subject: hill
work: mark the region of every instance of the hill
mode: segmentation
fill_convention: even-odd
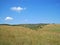
[[[4,25],[0,25],[0,45],[60,45],[60,24],[48,24],[50,25],[46,25],[41,28],[37,28],[37,31],[29,28],[27,28],[23,26],[18,26]]]
[[[32,30],[37,30],[38,28],[42,28],[46,25],[49,25],[47,24],[19,24],[17,25],[11,25],[14,26],[21,26],[27,28],[34,29]]]

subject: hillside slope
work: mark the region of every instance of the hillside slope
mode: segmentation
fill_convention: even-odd
[[[38,28],[37,32],[36,30],[34,30],[27,28],[19,26],[8,26],[4,25],[3,27],[1,24],[0,29],[0,45],[60,45],[60,25],[56,25],[58,24],[54,25],[47,25],[45,26],[41,29]]]

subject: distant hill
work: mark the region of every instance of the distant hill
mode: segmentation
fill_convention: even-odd
[[[0,24],[0,26],[6,25],[7,27],[7,25],[10,26],[10,24]]]
[[[46,25],[49,25],[47,24],[19,24],[15,25],[5,24],[0,24],[1,25],[13,26],[21,26],[27,28],[34,29],[32,30],[37,30],[38,28],[42,28]]]

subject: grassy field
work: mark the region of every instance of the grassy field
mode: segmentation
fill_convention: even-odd
[[[49,24],[49,25],[42,26],[42,28],[41,28],[41,25],[37,26],[34,25],[33,27],[31,24],[30,26],[32,26],[31,28],[27,26],[27,27],[24,27],[24,26],[11,26],[11,25],[9,26],[9,25],[0,25],[0,45],[60,45],[60,24]],[[40,27],[39,29],[38,27]],[[35,26],[35,27],[34,26]],[[36,28],[36,29],[35,29]]]

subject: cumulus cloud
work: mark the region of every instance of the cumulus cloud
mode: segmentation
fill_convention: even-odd
[[[17,7],[11,7],[11,10],[20,12],[21,11],[26,9],[27,8]]]
[[[5,20],[13,20],[13,18],[11,17],[6,17]]]

